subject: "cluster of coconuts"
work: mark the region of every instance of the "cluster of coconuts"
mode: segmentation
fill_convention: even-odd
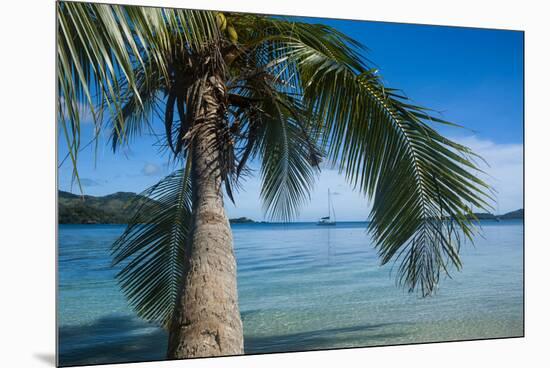
[[[227,19],[226,18],[223,13],[219,12],[216,15],[216,21],[217,25],[221,31],[222,32],[226,32],[227,35],[233,44],[237,43],[238,39],[238,35],[235,29],[232,25],[228,25]]]

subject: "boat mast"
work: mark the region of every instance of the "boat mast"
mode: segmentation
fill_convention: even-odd
[[[328,188],[328,215],[329,219],[331,218],[330,205],[330,188]]]
[[[334,208],[334,206],[331,201],[331,206],[333,217],[331,218],[333,222],[334,221],[335,223],[336,219],[336,216]]]

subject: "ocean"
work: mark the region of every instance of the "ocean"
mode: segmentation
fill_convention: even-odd
[[[246,354],[474,339],[523,336],[523,220],[504,220],[500,222],[482,221],[482,233],[476,237],[473,245],[465,244],[461,251],[463,269],[442,280],[436,294],[426,298],[411,294],[396,285],[395,280],[397,266],[390,264],[381,266],[367,233],[365,223],[339,223],[335,226],[321,227],[313,223],[271,224],[258,223],[232,225],[238,268],[239,303],[243,322]],[[165,358],[167,333],[157,326],[139,319],[128,306],[114,278],[117,270],[110,267],[110,245],[124,230],[124,225],[59,225],[58,274],[58,320],[59,364],[72,365],[157,360]]]

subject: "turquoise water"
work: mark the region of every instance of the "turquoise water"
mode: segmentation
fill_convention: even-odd
[[[334,227],[321,227],[308,223],[285,225],[261,224],[236,224],[233,229],[238,266],[239,301],[244,327],[246,353],[258,353],[455,340],[523,336],[523,221],[507,220],[500,222],[482,222],[483,235],[475,238],[475,246],[465,246],[462,251],[463,270],[444,280],[435,296],[423,299],[396,287],[391,265],[381,267],[366,232],[364,223],[340,223]],[[117,225],[61,225],[59,229],[59,285],[58,298],[59,356],[61,365],[85,364],[164,359],[167,334],[155,325],[140,321],[130,310],[114,279],[117,270],[110,268],[109,246],[125,227]]]

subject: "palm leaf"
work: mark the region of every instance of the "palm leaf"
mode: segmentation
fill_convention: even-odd
[[[309,199],[319,168],[317,164],[320,159],[312,160],[312,155],[320,156],[317,151],[313,151],[308,135],[304,133],[299,123],[286,114],[280,108],[271,119],[266,119],[263,135],[260,142],[261,170],[262,185],[260,194],[264,205],[264,211],[273,219],[286,222],[297,218],[300,209]]]
[[[135,93],[131,92],[122,105],[122,119],[110,118],[112,148],[115,152],[118,146],[129,144],[132,138],[141,135],[145,128],[150,128],[153,117],[161,115],[163,106],[163,100],[160,96],[161,92],[166,90],[168,82],[164,78],[162,71],[158,70],[155,64],[147,62],[144,69],[139,68],[135,71],[137,92],[141,98],[139,103],[135,97]]]
[[[134,106],[144,107],[139,88],[144,86],[139,80],[139,72],[148,73],[152,70],[146,66],[145,60],[167,80],[169,59],[174,52],[189,48],[200,51],[220,36],[213,13],[193,10],[111,5],[91,3],[59,2],[57,7],[58,31],[58,81],[60,100],[58,111],[59,119],[65,133],[74,171],[77,176],[77,157],[80,146],[80,123],[79,105],[86,106],[91,112],[99,134],[104,110],[108,112],[120,136],[124,135],[125,116],[124,111],[124,103],[131,99]]]
[[[426,109],[416,106],[398,91],[385,86],[377,72],[361,54],[363,46],[328,26],[287,21],[281,18],[233,14],[228,18],[238,31],[239,43],[222,39],[211,12],[85,4],[62,3],[59,8],[59,90],[66,103],[58,106],[75,168],[80,142],[79,103],[89,105],[97,123],[104,110],[111,116],[118,141],[136,132],[143,113],[152,110],[145,105],[148,91],[156,90],[159,77],[164,79],[164,88],[168,89],[170,61],[175,52],[190,51],[206,60],[212,43],[218,42],[215,53],[225,52],[234,102],[243,98],[245,103],[230,111],[238,120],[223,122],[222,166],[227,174],[226,183],[245,169],[248,158],[260,157],[264,207],[269,215],[286,221],[297,216],[299,208],[307,199],[312,188],[318,160],[307,159],[322,152],[346,177],[350,183],[373,202],[369,227],[383,264],[395,259],[400,262],[398,280],[411,291],[420,289],[423,296],[434,292],[441,274],[460,267],[459,249],[464,240],[471,240],[476,228],[470,207],[489,209],[491,200],[490,188],[478,177],[483,174],[475,162],[476,155],[468,148],[444,138],[434,128],[434,124],[450,124]],[[156,320],[159,309],[167,319],[167,297],[157,302],[150,298],[158,288],[154,279],[140,278],[140,272],[132,272],[126,271],[124,287],[131,301],[143,315]],[[151,242],[149,254],[156,254],[156,238],[163,238],[159,229],[145,239]],[[167,111],[167,135],[171,137],[173,112]],[[159,262],[139,265],[147,272],[157,269]],[[144,239],[128,249],[146,251]],[[178,109],[189,111],[178,96],[176,103]],[[238,165],[233,151],[243,149]],[[133,264],[150,260],[148,254]],[[162,273],[161,284],[171,278]]]
[[[434,292],[441,273],[449,273],[448,264],[460,269],[459,248],[464,239],[471,240],[477,226],[470,210],[472,206],[485,209],[490,208],[490,187],[478,178],[483,173],[475,163],[476,155],[470,150],[443,137],[433,128],[433,124],[452,124],[431,115],[429,110],[414,105],[398,91],[386,87],[377,73],[357,51],[363,47],[332,28],[322,25],[288,22],[280,19],[260,18],[264,35],[257,35],[250,41],[255,50],[262,50],[264,62],[271,61],[272,71],[287,81],[287,91],[301,96],[310,113],[310,119],[318,124],[317,130],[322,132],[322,139],[318,142],[334,165],[344,174],[350,183],[373,201],[369,227],[383,264],[395,259],[400,262],[398,281],[408,287],[409,291],[419,288],[423,296]],[[296,201],[296,197],[284,197],[280,200]]]
[[[148,199],[136,208],[136,213],[123,233],[112,246],[113,264],[122,266],[116,277],[130,304],[141,318],[167,326],[172,315],[184,270],[184,261],[188,247],[191,222],[191,188],[188,166],[185,170],[178,170],[141,194]]]
[[[259,158],[262,183],[260,195],[263,203],[264,212],[272,219],[285,222],[296,218],[301,207],[309,200],[322,155],[317,146],[317,134],[311,127],[310,118],[299,99],[286,92],[286,86],[275,73],[264,68],[251,68],[244,79],[245,81],[235,92],[240,94],[241,106],[249,104],[242,114],[236,114],[242,129],[248,132],[242,154],[236,173],[243,171],[249,158]]]

